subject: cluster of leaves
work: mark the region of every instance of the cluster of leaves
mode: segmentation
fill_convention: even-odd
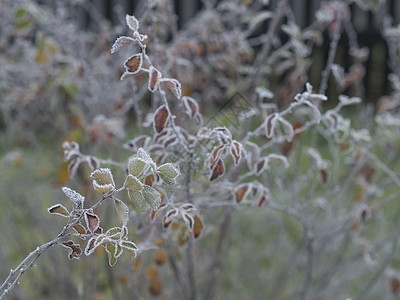
[[[130,34],[118,37],[111,48],[111,53],[121,54],[131,49],[119,70],[120,85],[133,85],[134,95],[118,107],[115,119],[99,115],[88,131],[94,140],[106,130],[122,138],[122,125],[116,125],[133,107],[140,132],[122,146],[133,154],[117,161],[82,153],[78,143],[70,139],[62,145],[69,176],[79,182],[75,175],[88,166],[93,189],[101,194],[100,199],[93,205],[84,200],[88,189],[82,194],[66,186],[63,191],[72,204],[72,210],[58,203],[48,210],[68,219],[59,243],[69,249],[69,259],[106,250],[110,266],[114,266],[124,249],[133,253],[135,278],[131,281],[140,291],[140,263],[150,256],[148,250],[158,249],[146,271],[150,292],[155,295],[163,293],[161,281],[167,281],[165,295],[182,293],[184,299],[196,299],[196,287],[201,287],[206,300],[215,296],[216,277],[225,255],[233,266],[239,261],[238,271],[227,275],[235,285],[235,291],[246,293],[241,273],[254,274],[255,264],[264,272],[261,260],[267,259],[270,287],[254,278],[261,288],[251,296],[275,299],[326,299],[374,296],[389,291],[397,295],[400,285],[394,250],[400,235],[389,223],[397,216],[390,208],[397,197],[400,180],[395,170],[398,146],[400,75],[392,74],[393,94],[379,100],[377,116],[368,115],[364,110],[359,118],[368,120],[369,126],[359,126],[344,114],[354,106],[360,108],[364,93],[362,82],[369,50],[358,46],[348,3],[344,1],[323,2],[315,15],[315,21],[304,30],[296,24],[288,0],[270,4],[259,1],[242,1],[239,6],[224,0],[202,12],[179,34],[156,18],[164,6],[153,3],[142,22],[155,21],[150,30],[131,15],[126,15],[125,22]],[[330,53],[315,89],[309,82],[308,72],[313,62],[311,52],[323,42],[325,30],[330,41]],[[348,71],[334,61],[339,39],[343,34],[349,38],[352,65]],[[207,102],[217,99],[232,99],[248,106],[232,106],[230,115],[223,110],[208,119]],[[103,229],[100,224],[106,224],[99,205],[112,201],[121,225]],[[399,62],[398,28],[387,26],[385,33],[392,46],[391,59],[394,66]],[[262,236],[278,237],[275,244],[261,239],[262,251],[253,251],[250,246],[253,232],[257,241]],[[340,95],[336,100],[326,96],[330,75]],[[357,4],[366,9],[378,9],[381,1],[358,0]],[[163,278],[158,271],[167,260],[175,278]],[[143,112],[139,101],[150,91],[152,108]],[[239,260],[227,250],[227,239],[243,252]],[[211,236],[217,239],[215,252],[201,251]],[[235,229],[244,223],[255,225],[245,233]],[[168,37],[169,44],[151,44],[157,38]],[[356,283],[356,289],[345,285],[352,280]],[[268,33],[261,32],[263,25],[268,25]],[[279,85],[273,82],[279,77]]]

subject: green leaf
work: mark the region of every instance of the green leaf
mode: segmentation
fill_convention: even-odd
[[[138,191],[132,191],[128,190],[128,195],[130,199],[133,203],[137,209],[137,210],[142,212],[146,210],[146,202],[142,192]]]
[[[148,165],[146,161],[141,158],[137,157],[133,157],[129,162],[128,166],[129,174],[135,177],[139,177],[148,169]]]
[[[114,254],[117,259],[122,253],[123,251],[123,248],[120,246],[122,245],[116,244],[115,247],[116,247],[115,254]]]
[[[129,209],[127,205],[123,202],[121,200],[115,199],[114,203],[116,208],[117,213],[121,223],[124,225],[126,225],[129,219]]]
[[[115,254],[116,252],[116,246],[112,243],[108,243],[106,246],[106,253],[107,251],[110,266],[114,266],[116,264],[117,260],[117,258]]]
[[[132,252],[135,257],[136,255],[136,253],[138,249],[136,245],[133,242],[129,241],[124,241],[120,242],[120,245],[125,248]]]
[[[149,165],[150,165],[153,170],[157,169],[156,168],[156,165],[149,154],[143,148],[139,148],[137,152],[137,157],[142,159],[143,160]]]
[[[157,172],[163,181],[170,185],[172,185],[176,184],[176,178],[180,175],[178,166],[174,164],[168,163],[166,163],[162,165],[157,169]]]
[[[132,191],[141,191],[143,188],[143,184],[134,176],[130,174],[128,174],[124,183],[124,187],[127,188]]]
[[[154,211],[157,210],[160,205],[161,201],[161,196],[159,192],[155,189],[149,186],[144,185],[142,193],[144,198],[144,199],[151,207]]]

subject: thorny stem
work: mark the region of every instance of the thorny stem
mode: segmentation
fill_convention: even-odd
[[[25,258],[15,269],[11,269],[8,276],[5,280],[0,287],[0,300],[4,298],[19,282],[22,276],[30,269],[35,266],[36,262],[42,254],[50,248],[58,244],[67,237],[74,236],[74,232],[67,233],[67,231],[82,220],[84,216],[86,211],[90,211],[96,209],[105,199],[109,198],[113,195],[111,194],[102,197],[95,205],[88,209],[85,209],[79,217],[73,221],[72,217],[70,216],[67,224],[63,227],[62,231],[58,234],[56,238],[38,247],[27,256]],[[14,279],[14,277],[18,272],[18,274]],[[120,190],[114,191],[116,192]]]

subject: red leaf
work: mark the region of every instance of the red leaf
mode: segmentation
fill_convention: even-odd
[[[161,105],[157,110],[154,117],[154,128],[157,133],[160,133],[164,129],[169,116],[169,113],[165,105]]]
[[[216,164],[212,170],[210,178],[210,181],[212,181],[223,175],[225,171],[225,168],[222,160],[220,159],[219,159]]]

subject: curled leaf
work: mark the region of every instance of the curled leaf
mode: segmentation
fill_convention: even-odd
[[[67,248],[69,248],[69,253],[68,258],[72,260],[73,259],[79,259],[82,253],[82,251],[79,244],[75,244],[73,241],[69,240],[70,241],[62,242],[61,245]]]
[[[89,176],[93,179],[97,179],[102,183],[100,184],[95,180],[93,182],[93,188],[97,190],[104,194],[110,191],[115,189],[115,183],[110,169],[106,168],[102,168],[94,171]]]
[[[224,164],[222,160],[223,159],[219,159],[213,168],[211,173],[209,181],[212,181],[218,178],[224,174],[225,170]]]
[[[162,76],[162,75],[157,69],[152,66],[150,66],[149,73],[149,77],[148,88],[150,91],[154,93],[157,88],[158,88],[159,82]]]
[[[135,245],[136,244],[130,241],[122,241],[121,243],[120,241],[120,245],[124,248],[132,252],[132,253],[135,257],[138,249],[139,248]]]
[[[236,203],[239,203],[244,199],[248,192],[250,186],[248,184],[244,184],[239,186],[234,190],[234,194]]]
[[[203,229],[203,224],[200,218],[196,215],[192,218],[194,219],[194,223],[193,230],[192,230],[194,238],[198,238],[200,235]]]
[[[52,214],[55,214],[60,215],[66,217],[70,216],[68,211],[64,206],[60,204],[56,204],[48,209],[48,212]]]
[[[181,84],[178,80],[170,78],[164,78],[166,79],[161,79],[160,82],[164,83],[175,96],[178,99],[180,99],[182,94]]]

